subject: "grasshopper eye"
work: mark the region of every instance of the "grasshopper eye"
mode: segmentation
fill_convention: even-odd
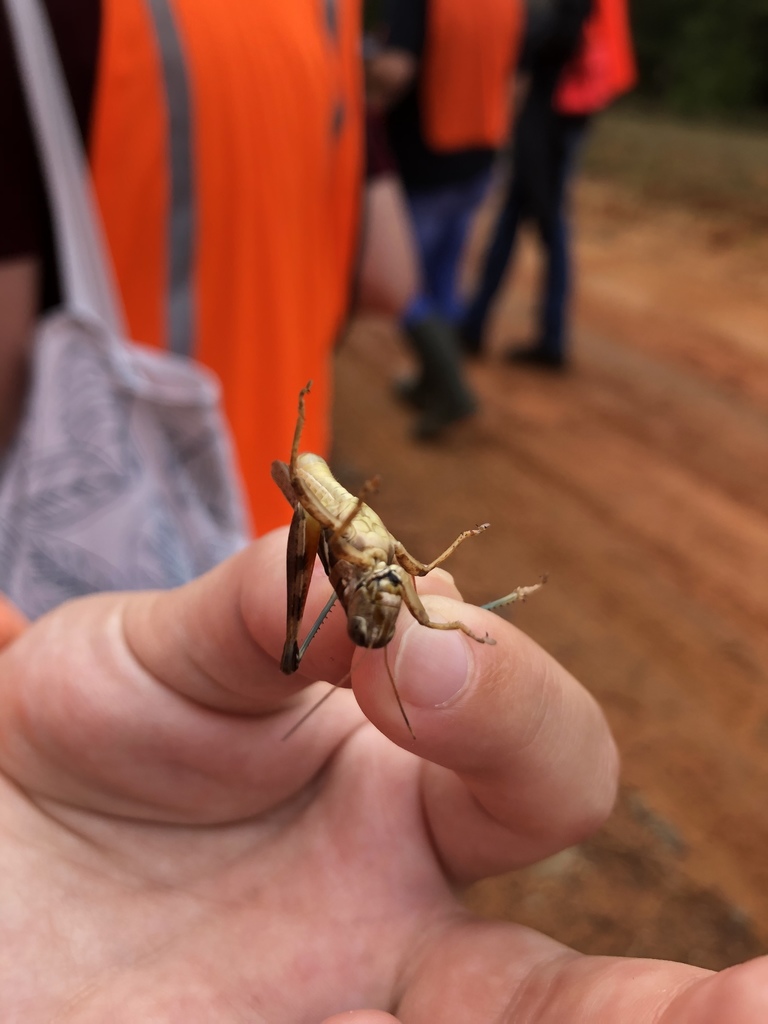
[[[347,605],[348,635],[356,645],[369,648],[376,648],[386,645],[392,638],[401,602],[400,592],[392,594],[387,588],[381,586],[381,580],[377,577],[367,579],[365,585],[355,589]]]
[[[369,623],[363,616],[349,616],[347,625],[349,638],[358,646],[365,647],[374,646],[368,643],[369,633]]]

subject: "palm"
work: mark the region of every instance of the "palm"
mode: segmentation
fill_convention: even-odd
[[[425,922],[447,909],[449,896],[423,839],[408,839],[414,816],[393,792],[390,778],[368,783],[364,773],[385,745],[368,728],[348,744],[311,803],[299,798],[294,805],[269,810],[257,818],[217,828],[105,821],[79,810],[47,807],[39,826],[50,836],[52,861],[38,858],[15,876],[16,887],[31,888],[35,899],[24,908],[24,927],[46,949],[55,940],[62,960],[57,978],[49,976],[47,1000],[22,1019],[45,1020],[73,1000],[66,1020],[107,1020],[119,1005],[129,1020],[249,1020],[257,1008],[265,1021],[316,1021],[342,1006],[388,1005],[403,966],[401,955],[413,948]],[[373,821],[363,815],[361,799],[383,810]],[[14,954],[13,975],[19,977],[20,963]],[[413,794],[413,769],[407,788]]]
[[[343,1009],[388,1008],[406,1022],[651,1022],[679,989],[695,1000],[697,972],[679,965],[588,960],[522,928],[473,922],[460,911],[447,879],[467,879],[537,858],[575,839],[604,812],[611,787],[608,738],[591,702],[569,682],[558,681],[557,703],[568,704],[568,724],[585,733],[555,770],[548,715],[532,733],[525,712],[542,704],[542,670],[529,683],[515,677],[517,719],[504,704],[482,707],[502,692],[496,684],[451,712],[418,707],[412,717],[418,739],[414,751],[397,715],[378,655],[365,655],[354,675],[359,701],[395,743],[365,723],[350,693],[340,694],[286,743],[281,738],[299,712],[285,698],[292,685],[276,669],[283,610],[273,597],[282,571],[280,541],[273,536],[209,579],[171,595],[97,598],[67,606],[29,630],[0,656],[1,763],[5,772],[0,892],[4,911],[0,995],[4,1021],[256,1021],[316,1024]],[[307,674],[339,680],[351,654],[339,620],[323,628],[307,660]],[[766,1004],[750,1003],[719,1017],[707,1016],[708,999],[697,1013],[673,1002],[668,1024],[761,1020]],[[762,965],[745,967],[740,992],[758,993]],[[499,648],[524,643],[498,621]],[[586,781],[602,794],[583,799]]]

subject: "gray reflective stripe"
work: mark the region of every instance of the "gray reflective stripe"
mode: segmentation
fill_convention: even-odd
[[[337,0],[322,0],[324,9],[326,28],[331,38],[332,43],[337,49],[340,45],[338,11]],[[340,97],[335,101],[331,122],[331,134],[334,139],[340,135],[343,127],[346,115],[344,99]]]
[[[172,351],[189,356],[194,349],[193,272],[196,241],[194,207],[192,133],[189,85],[183,50],[169,0],[146,0],[153,20],[161,56],[169,119],[170,191],[169,231],[169,292],[167,308],[169,346]]]
[[[324,0],[326,27],[332,37],[338,43],[338,16],[336,0]]]

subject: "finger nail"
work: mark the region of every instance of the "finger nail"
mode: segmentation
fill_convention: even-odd
[[[416,623],[408,629],[403,638],[398,653],[395,670],[398,691],[402,700],[419,707],[436,707],[446,703],[460,692],[466,684],[469,672],[469,659],[465,639],[456,631],[442,631],[434,630]]]

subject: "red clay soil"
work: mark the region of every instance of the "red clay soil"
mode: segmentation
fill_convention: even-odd
[[[616,812],[597,837],[535,868],[476,886],[467,899],[479,912],[532,925],[586,952],[673,958],[716,969],[768,951],[768,294],[768,240],[738,223],[669,208],[649,208],[610,186],[588,182],[580,188],[577,215],[579,278],[572,370],[560,377],[509,366],[499,358],[504,345],[530,332],[536,251],[526,247],[501,301],[484,360],[468,368],[483,411],[439,444],[419,446],[408,439],[410,417],[391,397],[391,379],[410,364],[397,331],[380,321],[358,321],[338,358],[335,465],[339,477],[353,490],[374,473],[383,477],[373,504],[396,536],[418,557],[429,560],[467,526],[490,520],[492,529],[457,552],[448,566],[468,600],[483,602],[549,573],[547,588],[511,613],[513,620],[564,663],[597,696],[609,718],[623,754],[623,788]]]

